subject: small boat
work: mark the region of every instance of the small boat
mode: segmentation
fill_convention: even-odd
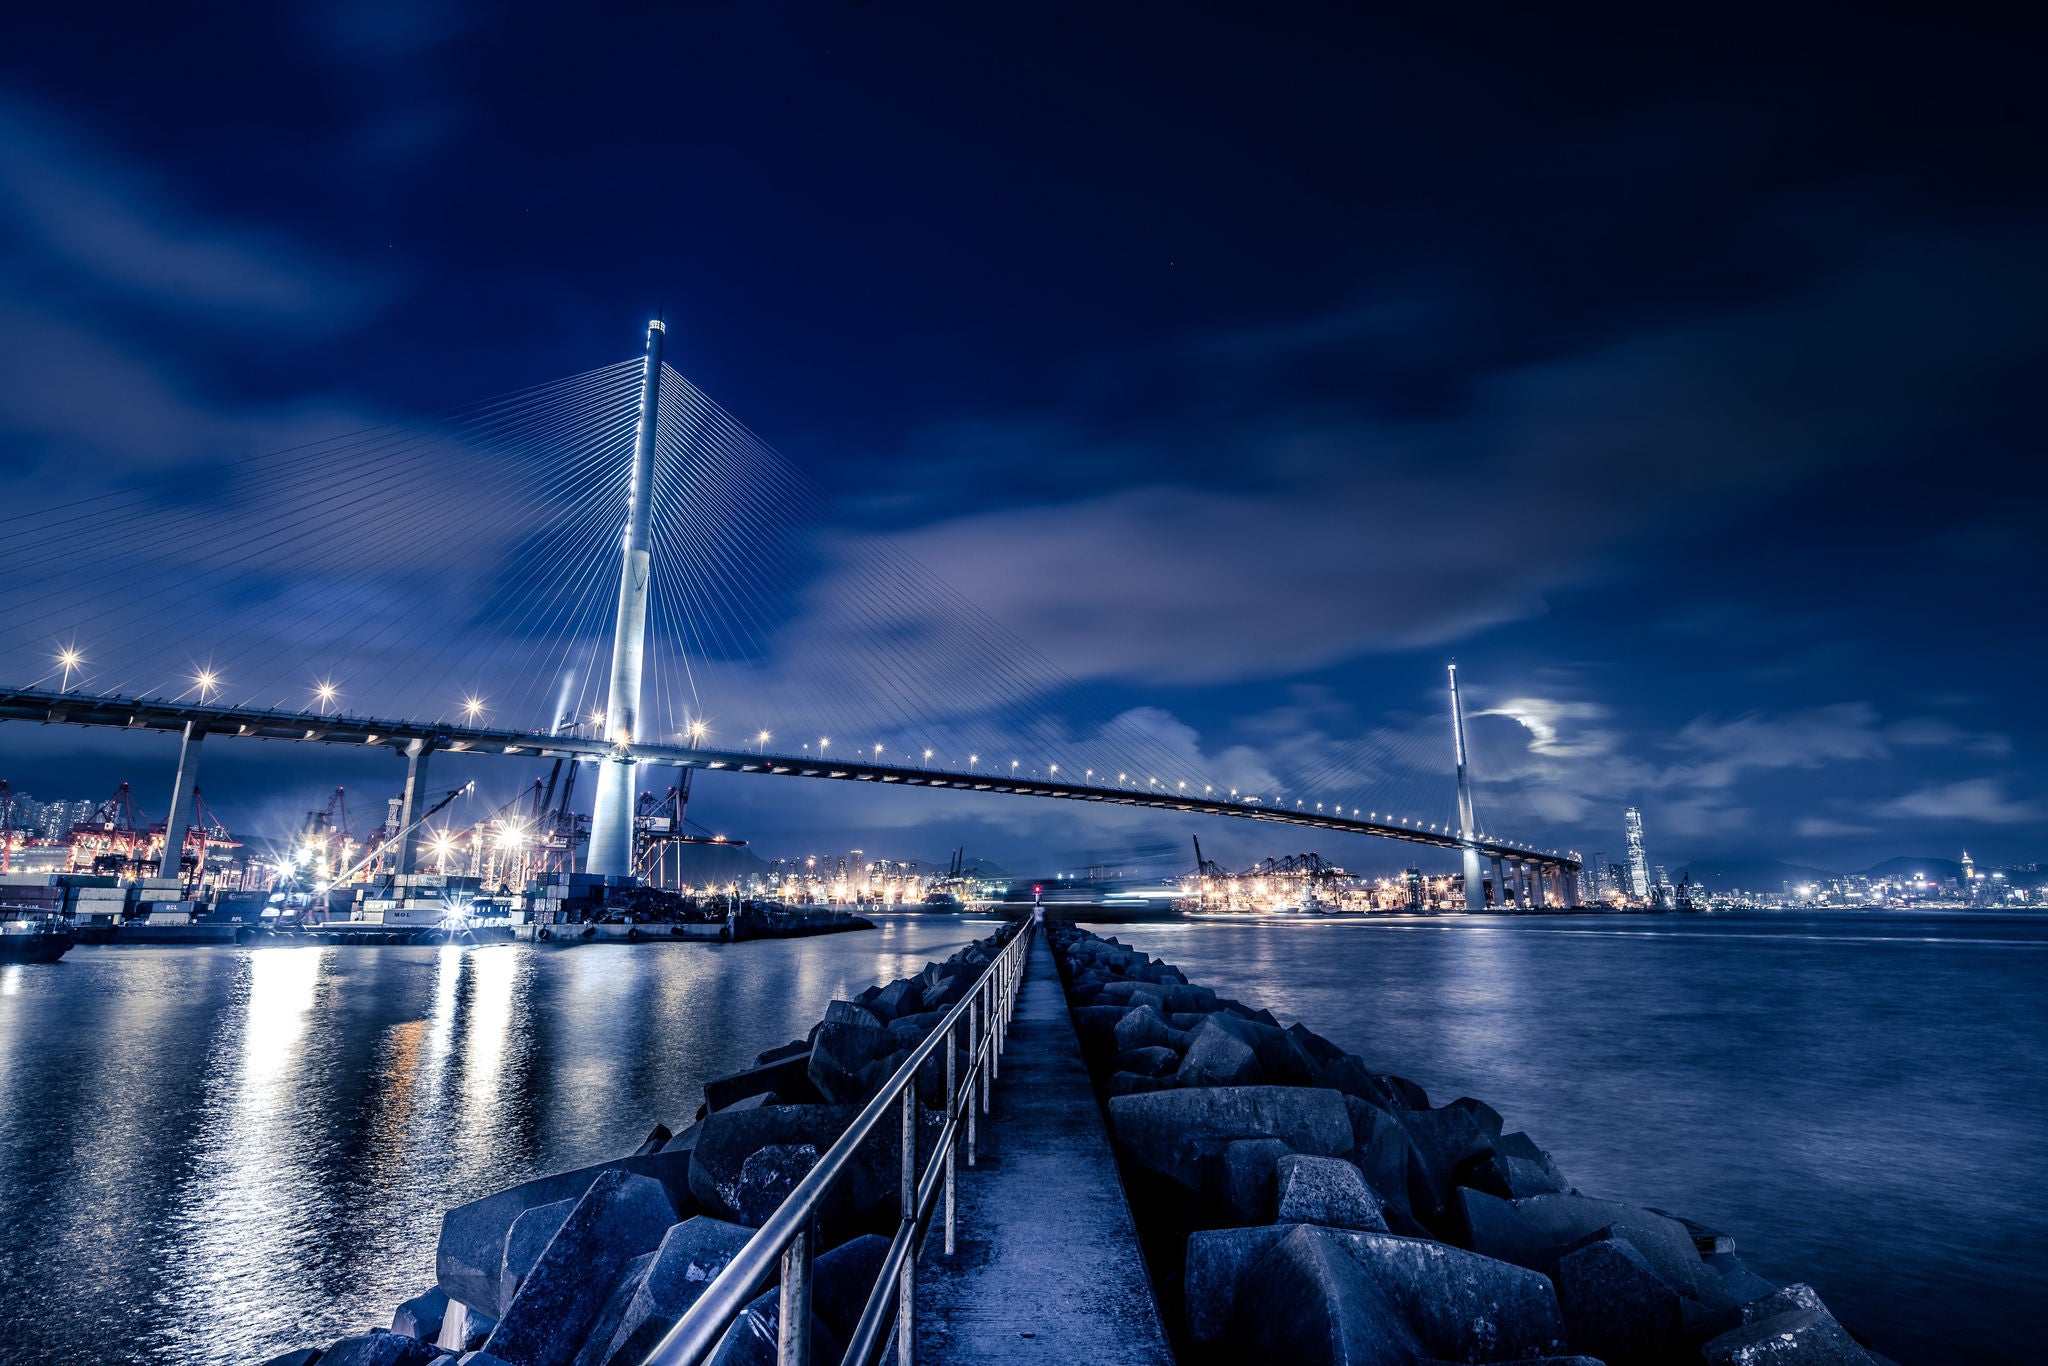
[[[56,962],[77,942],[68,923],[62,915],[0,911],[0,963],[21,962]]]

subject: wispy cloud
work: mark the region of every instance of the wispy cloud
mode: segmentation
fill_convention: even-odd
[[[0,95],[0,231],[44,270],[59,264],[80,286],[110,291],[125,300],[204,314],[213,322],[267,325],[283,321],[324,331],[355,321],[377,298],[370,282],[303,245],[252,224],[229,222],[196,207],[174,188],[127,162],[49,110]]]
[[[2006,795],[2003,782],[1993,778],[1974,778],[1923,787],[1881,805],[1878,810],[1881,815],[1905,819],[1946,821],[1991,825],[2015,825],[2041,820],[2045,812],[2038,801],[2013,799]]]

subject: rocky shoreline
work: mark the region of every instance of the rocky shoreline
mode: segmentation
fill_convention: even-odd
[[[1600,1363],[1610,1366],[1746,1366],[1763,1363],[1891,1366],[1834,1319],[1809,1285],[1771,1283],[1744,1266],[1729,1237],[1672,1215],[1578,1193],[1544,1150],[1481,1101],[1465,1097],[1434,1107],[1420,1085],[1373,1069],[1299,1024],[1283,1029],[1270,1012],[1221,997],[1159,960],[1064,923],[1047,927],[1086,1059],[1104,1104],[1161,1310],[1181,1362],[1264,1363]]]
[[[677,1133],[659,1124],[638,1149],[613,1161],[531,1180],[446,1211],[436,1249],[434,1286],[397,1307],[388,1326],[270,1357],[264,1366],[412,1366],[458,1360],[465,1366],[636,1366],[774,1211],[1024,924],[1019,920],[906,978],[867,988],[851,1001],[833,1001],[807,1037],[760,1053],[753,1067],[706,1082],[696,1121]],[[866,1301],[899,1217],[900,1153],[896,1138],[880,1135],[864,1145],[820,1219],[811,1293],[814,1360],[835,1362]],[[710,1358],[718,1366],[774,1362],[778,1303],[772,1282],[748,1306]],[[919,1162],[943,1128],[944,1049],[919,1070]],[[965,1066],[964,1036],[955,1065]]]

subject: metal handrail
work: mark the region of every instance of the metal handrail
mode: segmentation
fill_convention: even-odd
[[[968,1165],[975,1165],[976,1111],[986,1114],[1004,1040],[1036,922],[1029,916],[1009,942],[737,1254],[645,1358],[642,1366],[693,1366],[706,1356],[778,1268],[780,1277],[776,1360],[783,1366],[809,1366],[812,1224],[828,1193],[852,1163],[858,1149],[896,1109],[901,1114],[900,1218],[894,1237],[842,1361],[844,1366],[865,1366],[875,1358],[893,1299],[896,1303],[897,1366],[911,1366],[914,1245],[918,1231],[942,1187],[945,1199],[945,1251],[954,1249],[955,1156],[964,1122]],[[942,1044],[946,1049],[947,1118],[924,1172],[916,1171],[917,1073]],[[961,1020],[968,1022],[967,1077],[959,1080],[954,1042]]]

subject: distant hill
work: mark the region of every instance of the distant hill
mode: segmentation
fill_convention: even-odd
[[[1011,881],[1016,877],[1013,873],[989,860],[977,857],[964,859],[963,873],[967,876],[987,881]]]
[[[1671,873],[1674,883],[1689,873],[1694,884],[1712,891],[1731,891],[1737,889],[1757,891],[1777,891],[1788,881],[1796,885],[1839,876],[1826,870],[1769,859],[1706,859],[1693,862]]]
[[[1863,871],[1862,875],[1874,878],[1909,876],[1919,873],[1937,882],[1945,880],[1960,880],[1961,870],[1959,861],[1936,858],[1895,857],[1877,864]]]

